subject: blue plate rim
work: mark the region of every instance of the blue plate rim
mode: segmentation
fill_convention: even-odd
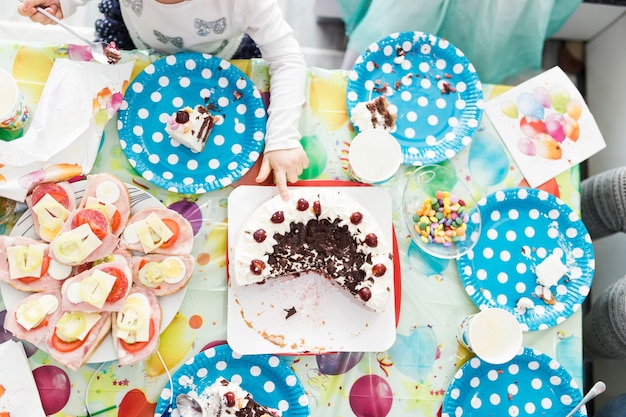
[[[188,393],[195,390],[191,388],[183,386],[178,382],[181,377],[193,375],[204,365],[207,370],[209,365],[214,365],[219,361],[227,362],[224,368],[240,369],[242,365],[247,365],[246,372],[253,366],[260,368],[260,373],[267,374],[274,377],[273,382],[280,378],[293,377],[295,382],[293,386],[287,387],[290,391],[289,398],[290,409],[283,411],[283,417],[308,417],[310,412],[308,403],[304,405],[298,402],[299,398],[306,397],[306,392],[300,380],[294,372],[279,356],[270,354],[248,355],[237,355],[228,344],[221,344],[206,349],[189,358],[172,376],[173,389],[171,390],[172,398],[181,393]],[[169,381],[159,396],[155,411],[155,416],[160,416],[170,404],[170,398],[164,396],[169,388]],[[276,404],[263,403],[263,392],[261,387],[247,386],[244,379],[241,384],[244,389],[248,390],[259,403],[271,407],[276,407]],[[203,390],[215,381],[221,374],[210,375],[210,373],[200,378],[200,390]],[[266,365],[271,361],[278,361],[276,366]],[[279,383],[275,387],[279,389]],[[201,394],[196,390],[196,394]]]
[[[480,308],[499,307],[507,310],[516,316],[525,331],[543,330],[556,325],[567,319],[579,309],[587,296],[580,293],[579,289],[584,285],[590,289],[592,284],[595,267],[595,256],[591,238],[582,220],[563,200],[545,191],[537,189],[520,187],[516,187],[494,192],[482,198],[476,207],[481,212],[482,226],[481,236],[475,246],[467,253],[456,259],[460,278],[465,290],[476,306]],[[482,281],[475,276],[474,254],[482,248],[482,244],[486,239],[484,235],[489,228],[491,220],[488,209],[506,204],[513,204],[514,200],[518,202],[517,209],[526,204],[534,204],[532,208],[550,208],[559,210],[559,225],[566,221],[575,226],[579,232],[574,239],[566,238],[570,241],[580,242],[580,248],[584,251],[584,256],[578,259],[576,263],[585,272],[582,276],[568,282],[569,287],[564,310],[561,315],[552,305],[544,303],[545,314],[539,315],[525,313],[521,315],[514,307],[499,304],[495,305],[493,299],[487,299],[479,289],[488,288],[488,280]],[[469,275],[464,271],[469,268],[473,272]],[[520,199],[520,193],[525,193],[526,197]],[[492,298],[496,297],[495,293],[491,294]]]
[[[425,141],[425,138],[410,139],[396,132],[391,132],[400,143],[403,151],[404,164],[411,165],[418,165],[441,162],[452,157],[466,147],[479,127],[483,116],[484,106],[482,84],[474,67],[462,51],[448,41],[435,35],[419,31],[396,32],[386,36],[368,46],[357,59],[349,73],[346,94],[346,101],[349,117],[358,102],[368,101],[382,94],[366,89],[365,84],[368,80],[372,80],[372,73],[379,72],[382,63],[393,65],[393,74],[399,66],[387,57],[377,59],[386,46],[392,46],[396,47],[406,41],[412,42],[412,48],[422,45],[427,43],[432,47],[442,44],[446,45],[445,56],[453,64],[457,63],[463,66],[461,81],[465,82],[467,89],[462,93],[457,93],[466,100],[467,106],[461,110],[463,115],[474,115],[474,118],[468,117],[461,118],[462,128],[456,127],[447,130],[455,135],[453,139],[439,138],[438,143],[431,146],[423,146],[427,150],[413,149],[406,142]],[[469,119],[476,120],[476,126],[466,126]],[[387,95],[388,100],[393,104],[395,93],[391,96]],[[411,58],[413,49],[406,53],[405,58]],[[365,82],[359,80],[360,74],[365,74]],[[358,134],[359,129],[354,127]],[[437,82],[443,81],[439,78]]]
[[[118,112],[117,127],[121,147],[129,162],[146,180],[169,191],[185,194],[200,194],[229,186],[247,173],[261,155],[265,143],[266,115],[265,108],[260,92],[248,76],[233,64],[216,56],[192,52],[183,52],[162,57],[144,68],[132,81],[126,90],[121,107]],[[201,168],[194,173],[189,168],[185,171],[195,181],[185,184],[185,178],[175,182],[175,177],[169,179],[164,177],[164,171],[154,170],[154,166],[164,166],[165,162],[159,160],[156,164],[148,160],[154,154],[149,152],[150,142],[140,134],[133,133],[134,120],[138,120],[141,127],[153,125],[152,131],[163,133],[163,143],[170,140],[164,129],[165,123],[157,119],[158,114],[147,119],[143,123],[133,109],[140,104],[156,105],[149,98],[151,90],[158,92],[159,87],[159,75],[166,74],[170,76],[195,76],[194,82],[208,82],[196,89],[220,89],[212,75],[208,80],[197,73],[202,69],[216,70],[226,75],[230,82],[227,89],[231,89],[232,83],[240,79],[246,80],[245,88],[237,89],[243,93],[240,99],[233,98],[226,108],[243,103],[248,106],[246,122],[246,143],[241,143],[242,151],[224,164],[238,162],[235,170],[218,169],[224,173],[209,181]],[[210,157],[206,151],[213,145],[209,142],[203,153],[197,154],[181,145],[176,147],[175,152],[182,161],[200,154],[199,158],[206,159]],[[224,134],[225,144],[234,144],[228,138],[235,135]],[[192,62],[196,65],[194,69],[185,68],[187,62]],[[222,127],[215,126],[210,138],[214,136]],[[137,83],[143,85],[137,93],[133,88]],[[255,111],[263,111],[263,117],[254,116]],[[139,153],[132,150],[135,145],[142,149]],[[176,109],[172,104],[169,108],[170,115]],[[247,155],[257,155],[256,159],[250,159]],[[253,137],[258,132],[260,139]]]

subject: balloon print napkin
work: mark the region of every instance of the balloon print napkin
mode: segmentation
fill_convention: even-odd
[[[604,148],[606,144],[594,118],[580,93],[569,77],[557,66],[524,82],[486,103],[485,111],[531,187],[537,187],[557,175],[580,163]]]
[[[21,138],[8,142],[0,141],[0,196],[23,202],[27,193],[34,185],[43,182],[66,180],[90,171],[96,158],[105,125],[116,113],[119,108],[133,68],[133,63],[106,65],[95,62],[85,62],[66,59],[57,59],[52,67],[30,126]]]

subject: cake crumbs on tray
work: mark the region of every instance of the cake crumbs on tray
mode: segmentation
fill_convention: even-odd
[[[288,319],[295,314],[296,314],[297,311],[295,307],[293,306],[287,309],[282,309],[287,313],[285,319]]]

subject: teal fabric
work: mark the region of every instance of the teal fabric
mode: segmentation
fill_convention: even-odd
[[[481,80],[486,83],[501,83],[523,73],[540,72],[544,41],[558,31],[583,0],[373,0],[360,2],[366,10],[358,7],[359,0],[337,0],[346,14],[346,32],[349,38],[347,49],[358,55],[371,44],[393,32],[408,31],[421,31],[435,34],[447,39],[462,51],[474,65]]]

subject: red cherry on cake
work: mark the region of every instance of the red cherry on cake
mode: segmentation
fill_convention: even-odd
[[[370,299],[372,294],[370,288],[368,287],[362,287],[358,292],[359,297],[364,301],[366,302]]]
[[[255,259],[251,261],[250,266],[250,270],[253,274],[257,275],[261,275],[262,272],[265,268],[265,264],[262,260],[256,259]]]
[[[367,235],[366,236],[364,242],[370,247],[376,247],[378,243],[377,237],[376,234],[372,233],[371,233]]]
[[[375,277],[379,277],[383,276],[386,272],[386,266],[383,264],[377,264],[372,267],[372,273]]]
[[[260,243],[264,241],[266,239],[267,235],[265,230],[263,229],[257,229],[253,234],[253,238],[256,242]]]
[[[355,225],[356,225],[360,224],[363,218],[363,217],[362,213],[358,212],[355,212],[351,214],[350,219],[351,223]]]
[[[296,207],[298,211],[304,211],[308,209],[309,205],[308,201],[306,199],[302,198],[300,198],[297,202]]]
[[[232,407],[235,406],[236,400],[235,394],[231,391],[227,391],[223,396],[225,405],[228,407]]]
[[[277,224],[283,223],[285,219],[284,217],[284,213],[281,211],[276,211],[271,217],[271,222]]]
[[[175,117],[176,123],[183,124],[188,122],[189,120],[189,113],[185,111],[181,110],[180,110],[176,112],[176,119]]]
[[[313,204],[313,209],[314,213],[318,218],[321,214],[321,212],[322,210],[320,201],[315,201]]]

